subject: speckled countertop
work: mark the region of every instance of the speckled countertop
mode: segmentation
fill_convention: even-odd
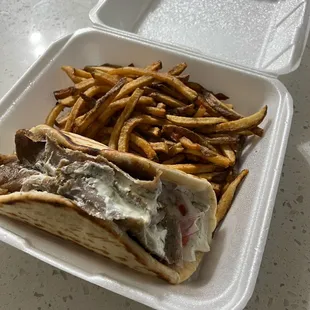
[[[308,203],[310,199],[310,88],[310,41],[309,39],[300,68],[296,71],[280,78],[294,98],[294,117],[285,162],[266,248],[255,291],[246,309],[250,310],[263,309],[293,309],[310,310],[310,209]],[[0,310],[34,310],[57,309],[62,310],[131,309],[136,310],[149,308],[79,279],[44,263],[5,244],[0,243]],[[0,2],[0,66],[1,70],[0,81],[0,97],[2,97],[51,42],[63,35],[82,27],[89,26],[88,13],[97,0],[79,0],[71,1],[49,0],[26,0],[4,1]]]

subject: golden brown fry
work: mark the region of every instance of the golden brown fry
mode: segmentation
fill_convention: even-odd
[[[179,140],[184,148],[187,149],[200,151],[203,156],[208,157],[218,156],[219,155],[215,152],[204,146],[199,144],[200,143],[194,143],[189,139],[185,137],[181,137]]]
[[[200,105],[197,111],[194,116],[195,117],[202,117],[204,116],[206,112],[206,108],[202,105]]]
[[[216,215],[217,222],[219,223],[225,216],[230,208],[236,191],[238,187],[238,186],[244,178],[248,173],[249,171],[245,169],[236,177],[234,181],[232,181],[223,194],[218,204]]]
[[[116,100],[123,98],[128,95],[132,93],[135,89],[139,88],[143,88],[145,86],[149,85],[153,82],[154,78],[150,76],[142,76],[124,85],[118,94],[115,99]]]
[[[140,124],[142,125],[137,126],[137,129],[144,135],[155,138],[159,138],[161,135],[161,129],[159,127],[155,127],[149,126],[145,124]]]
[[[74,83],[78,83],[83,81],[84,80],[86,79],[82,77],[80,77],[75,75],[74,68],[70,66],[62,66],[61,68],[68,76]]]
[[[173,145],[169,148],[169,154],[171,157],[176,155],[184,151],[184,149],[181,143],[177,143]]]
[[[150,145],[155,152],[162,152],[168,154],[169,150],[169,149],[168,145],[164,142],[151,142]]]
[[[227,123],[217,124],[208,128],[206,128],[205,132],[211,133],[218,132],[236,132],[251,129],[257,126],[262,122],[265,117],[267,113],[267,106],[264,106],[261,110],[256,113],[238,120],[226,122]]]
[[[107,66],[86,66],[85,65],[84,70],[88,72],[93,72],[97,70],[99,71],[106,72],[106,73],[115,69],[116,68],[114,68]]]
[[[145,69],[148,70],[153,71],[157,71],[161,69],[162,69],[162,63],[161,61],[157,61],[153,63],[152,64],[147,66]]]
[[[192,174],[197,174],[201,173],[212,172],[216,170],[216,166],[211,164],[178,164],[174,165],[168,165],[169,168],[180,170],[187,173]]]
[[[169,159],[162,162],[162,164],[167,165],[171,165],[178,164],[185,160],[185,155],[183,154],[177,154],[177,155]]]
[[[120,75],[124,76],[131,75],[137,75],[141,76],[145,75],[148,76],[152,76],[157,80],[164,82],[176,89],[181,93],[187,98],[192,101],[194,101],[197,97],[197,93],[193,90],[188,87],[177,78],[167,73],[161,73],[147,70],[142,68],[128,67],[125,67],[121,68],[115,69],[109,72],[110,74],[115,75]]]
[[[194,118],[188,117],[184,117],[172,115],[166,115],[166,118],[173,123],[181,126],[188,127],[198,127],[216,124],[227,122],[228,121],[221,117],[200,117]]]
[[[221,144],[220,147],[223,154],[234,164],[236,160],[236,156],[234,151],[233,150],[230,146],[231,145],[225,144]]]
[[[158,103],[156,107],[160,109],[166,109],[166,105],[163,103]]]
[[[101,83],[105,83],[109,85],[113,86],[118,82],[119,78],[115,76],[113,76],[103,71],[97,70],[96,70],[92,73],[92,77],[96,80]]]
[[[210,156],[206,156],[200,151],[192,149],[185,149],[183,152],[187,154],[192,154],[201,157],[201,159],[205,161],[210,162],[218,166],[225,168],[229,167],[232,164],[228,158],[221,155]]]
[[[109,147],[113,149],[117,149],[118,145],[118,141],[122,126],[123,126],[124,122],[128,120],[136,105],[139,99],[142,95],[143,94],[143,90],[139,88],[137,88],[134,92],[130,98],[123,111],[119,118],[117,120],[110,138]]]
[[[157,155],[155,151],[147,141],[141,137],[133,133],[131,133],[130,136],[130,142],[131,142],[140,148],[145,154],[147,158],[154,161],[158,161]]]
[[[45,124],[52,127],[55,125],[55,122],[60,113],[62,112],[65,107],[64,106],[60,104],[56,104],[52,110],[50,112],[47,117],[45,121]]]
[[[164,109],[159,108],[155,107],[142,106],[137,109],[139,111],[145,112],[143,113],[157,117],[164,118],[166,115],[166,110]]]
[[[66,131],[72,131],[73,125],[76,119],[80,114],[80,112],[83,108],[85,102],[82,97],[78,98],[71,110],[64,129]],[[96,94],[103,93],[106,89],[106,87],[97,86],[93,86],[85,91],[84,94],[89,97],[92,97],[96,95]]]
[[[182,74],[185,69],[187,68],[187,64],[185,63],[181,63],[179,64],[178,64],[168,71],[169,74],[174,75],[178,75]]]
[[[111,103],[102,113],[98,118],[97,122],[92,125],[88,130],[86,134],[88,138],[94,138],[97,134],[106,124],[116,112],[124,108],[130,99],[131,98],[124,98],[119,100],[118,100]],[[145,96],[141,96],[137,104],[139,106],[144,106],[155,105],[155,103],[152,98],[147,97]]]
[[[87,79],[92,78],[92,75],[88,72],[81,69],[74,68],[73,71],[74,69],[74,75]]]
[[[133,130],[137,125],[142,124],[158,125],[162,126],[166,122],[164,120],[160,120],[156,118],[146,115],[142,115],[130,119],[126,122],[125,123],[121,131],[118,143],[118,150],[123,152],[127,152],[128,151],[129,139],[130,135]]]
[[[169,106],[173,108],[176,108],[185,106],[186,105],[182,102],[176,99],[171,97],[168,95],[163,94],[158,92],[154,92],[149,95],[149,96],[157,101],[162,102]]]
[[[124,79],[121,79],[113,88],[102,97],[98,99],[96,105],[88,112],[84,115],[83,120],[80,124],[76,126],[75,131],[76,133],[83,134],[91,123],[95,121],[101,114],[110,104],[114,99],[117,94],[123,85],[124,85],[125,81]],[[73,110],[77,104],[71,109]],[[70,116],[71,118],[71,113]],[[67,123],[66,126],[67,128]]]
[[[63,99],[59,100],[58,99],[58,103],[66,107],[72,107],[77,100],[79,96],[70,96]]]

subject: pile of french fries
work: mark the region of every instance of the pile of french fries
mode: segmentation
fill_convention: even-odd
[[[190,81],[190,76],[183,73],[188,64],[184,63],[178,64],[167,72],[159,71],[163,68],[160,60],[142,68],[136,67],[132,64],[126,67],[108,64],[97,66],[86,66],[83,70],[64,65],[62,69],[75,85],[55,92],[56,104],[46,119],[46,124],[62,130],[76,133],[96,140],[122,152],[129,152],[207,180],[211,183],[218,199],[217,220],[222,220],[231,205],[236,189],[248,172],[244,170],[238,175],[235,168],[240,156],[247,136],[255,135],[261,137],[264,130],[258,127],[265,117],[267,112],[267,105],[251,116],[244,116],[235,111],[233,105],[225,102],[229,98],[221,93],[215,94],[197,83]]]

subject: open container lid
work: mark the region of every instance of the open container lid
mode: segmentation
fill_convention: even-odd
[[[106,28],[132,36],[174,45],[192,52],[198,56],[223,62],[235,66],[241,67],[275,76],[288,73],[294,70],[299,66],[306,43],[309,31],[310,3],[306,0],[204,0],[100,0],[91,11],[89,15],[95,27]]]

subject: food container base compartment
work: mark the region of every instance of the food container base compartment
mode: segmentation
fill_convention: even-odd
[[[91,29],[82,29],[53,45],[48,50],[21,79],[0,103],[1,116],[0,121],[0,153],[11,153],[14,149],[14,132],[21,128],[28,128],[44,122],[45,117],[54,104],[53,90],[66,87],[71,84],[60,68],[63,64],[79,67],[107,62],[126,65],[132,62],[138,66],[144,66],[160,59],[166,69],[180,62],[187,62],[188,66],[187,72],[191,75],[191,79],[200,83],[212,91],[225,93],[230,97],[229,102],[233,103],[238,111],[246,115],[253,113],[264,105],[268,105],[268,114],[262,126],[267,131],[262,139],[253,138],[244,151],[240,168],[248,168],[250,172],[239,192],[227,217],[216,233],[212,246],[211,252],[207,253],[196,275],[189,281],[177,286],[168,285],[161,280],[139,274],[75,245],[4,217],[0,217],[0,239],[46,262],[91,282],[157,309],[207,309],[220,310],[242,309],[251,295],[254,288],[267,236],[287,142],[292,114],[292,99],[282,83],[275,79],[243,70],[239,70],[214,62],[205,60],[186,52],[182,53],[172,47],[167,48],[110,32]]]

